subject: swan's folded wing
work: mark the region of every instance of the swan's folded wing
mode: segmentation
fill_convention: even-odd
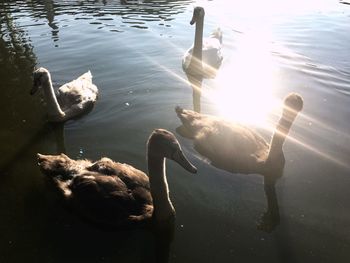
[[[221,45],[219,40],[215,38],[206,38],[203,43],[203,54],[202,52],[203,66],[206,67],[210,67],[214,70],[217,70],[221,65],[223,58],[223,56],[221,52]]]
[[[58,89],[57,94],[57,98],[61,107],[64,108],[68,108],[75,104],[83,103],[87,101],[94,101],[97,99],[98,91],[97,87],[92,83],[92,76],[89,70],[88,72],[82,75],[76,79],[70,82],[65,84]]]
[[[126,184],[128,188],[132,188],[138,186],[143,187],[150,190],[148,176],[142,171],[137,169],[130,165],[123,163],[115,162],[108,158],[104,157],[92,164],[87,170],[97,172],[103,175],[116,176]]]
[[[93,222],[107,226],[120,226],[128,222],[130,214],[131,215],[141,216],[145,211],[145,207],[151,203],[150,195],[145,194],[145,191],[138,189],[136,193],[128,188],[126,184],[118,177],[102,175],[94,172],[87,172],[86,174],[76,177],[72,182],[71,188],[73,193],[75,205],[81,214],[88,219]]]
[[[182,59],[182,65],[183,71],[187,72],[188,69],[191,61],[192,56],[193,46],[187,50]]]
[[[203,129],[199,132],[194,141],[194,147],[200,154],[208,158],[214,166],[229,171],[236,173],[237,172],[249,173],[253,171],[258,161],[268,153],[268,145],[265,140],[250,128],[234,123],[222,121],[214,121],[211,128]]]

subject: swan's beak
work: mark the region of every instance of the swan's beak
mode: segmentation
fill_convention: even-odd
[[[172,155],[172,159],[182,166],[183,168],[192,173],[197,173],[197,168],[189,162],[189,161],[185,156],[181,150],[179,149]]]

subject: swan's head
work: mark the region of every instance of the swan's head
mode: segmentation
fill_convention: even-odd
[[[294,119],[302,109],[303,107],[303,100],[301,96],[299,94],[295,93],[290,93],[284,100],[284,106],[283,117],[290,121],[293,121]]]
[[[194,8],[192,19],[191,18],[190,24],[192,25],[200,20],[202,20],[204,18],[205,12],[203,7],[200,7],[198,6]]]
[[[50,74],[48,70],[42,67],[41,67],[37,69],[33,72],[33,84],[32,88],[30,92],[31,95],[35,94],[40,87],[41,87],[43,83],[49,81],[50,77]]]
[[[45,175],[54,176],[70,177],[72,174],[76,173],[76,166],[74,163],[74,161],[64,154],[63,153],[59,155],[47,155],[39,154],[38,152],[37,156],[38,164],[39,165],[41,170]]]
[[[174,135],[170,132],[164,129],[157,129],[153,131],[148,140],[148,157],[153,157],[157,159],[166,158],[173,160],[182,166],[183,168],[192,173],[197,173],[197,168],[189,162],[189,161],[185,156],[178,141]]]

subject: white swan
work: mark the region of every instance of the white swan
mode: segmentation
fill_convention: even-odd
[[[47,105],[47,108],[49,121],[56,122],[62,122],[79,116],[90,111],[93,107],[98,97],[98,89],[92,82],[92,76],[90,71],[87,72],[71,82],[65,84],[58,89],[56,95],[52,85],[51,76],[48,70],[42,67],[41,67],[33,72],[33,86],[29,94],[33,95],[40,87],[43,89],[45,101]]]
[[[46,155],[38,154],[38,163],[43,173],[52,178],[67,204],[81,215],[99,226],[106,228],[115,228],[138,225],[142,223],[154,222],[158,225],[167,224],[173,222],[175,211],[169,197],[168,186],[165,173],[165,157],[174,160],[191,173],[196,173],[196,169],[185,157],[175,136],[167,130],[161,129],[155,129],[149,137],[147,155],[149,176],[137,169],[127,164],[115,162],[108,158],[103,158],[93,163],[86,160],[73,160],[64,154],[58,155]]]
[[[210,37],[203,40],[203,30],[204,18],[205,12],[203,7],[195,7],[194,9],[192,18],[190,22],[191,25],[196,24],[195,33],[194,43],[192,47],[186,52],[182,60],[182,66],[185,73],[189,75],[205,78],[212,78],[216,76],[216,71],[221,65],[223,58],[221,51],[222,37],[222,33],[220,29],[216,29],[211,35]]]

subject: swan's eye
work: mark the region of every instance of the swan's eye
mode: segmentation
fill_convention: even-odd
[[[170,146],[171,152],[171,156],[172,158],[175,154],[179,153],[177,152],[182,150],[181,149],[178,144],[177,142],[171,142]]]

